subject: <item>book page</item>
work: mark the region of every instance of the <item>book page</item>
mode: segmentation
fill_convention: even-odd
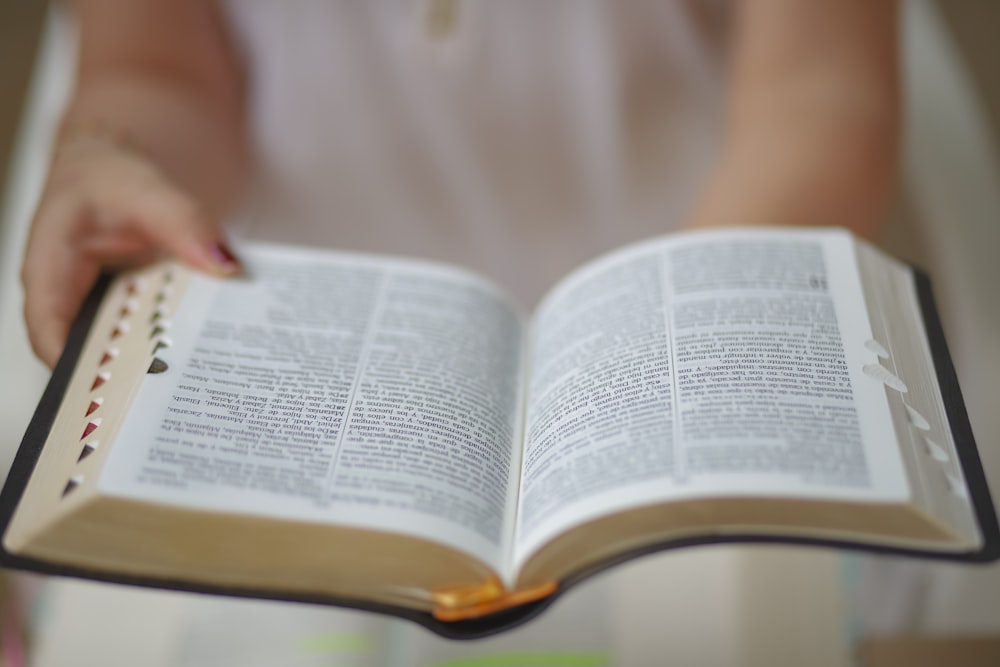
[[[754,496],[894,501],[905,498],[908,491],[882,384],[861,376],[870,334],[850,236],[842,232],[755,230],[684,234],[640,244],[600,259],[566,279],[545,299],[534,320],[523,476],[518,519],[518,559],[569,525],[625,509],[676,498]]]
[[[460,271],[427,263],[259,246],[243,249],[248,278],[220,281],[196,275],[168,329],[173,345],[161,353],[170,370],[146,379],[134,401],[98,484],[102,493],[202,509],[341,524],[405,533],[444,542],[495,564],[509,536],[520,450],[513,445],[520,418],[521,323],[515,307],[485,281]]]

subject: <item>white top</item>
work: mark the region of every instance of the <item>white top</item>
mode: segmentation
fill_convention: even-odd
[[[706,174],[718,132],[720,63],[710,35],[718,33],[719,12],[672,2],[552,0],[547,1],[415,0],[364,2],[233,0],[227,4],[236,41],[246,52],[250,81],[251,129],[262,174],[251,210],[250,236],[275,240],[437,258],[465,265],[495,278],[529,307],[562,273],[599,252],[676,227]]]

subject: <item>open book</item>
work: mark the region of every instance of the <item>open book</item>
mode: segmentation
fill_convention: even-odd
[[[461,269],[414,260],[253,244],[240,248],[249,271],[243,278],[221,282],[166,263],[117,277],[91,298],[31,425],[4,491],[4,557],[10,565],[139,584],[341,604],[403,615],[449,636],[476,636],[513,624],[544,607],[557,592],[610,564],[665,547],[740,540],[831,544],[963,560],[992,560],[1000,556],[1000,533],[925,277],[842,231],[774,229],[684,233],[647,241],[597,259],[560,281],[528,318],[493,284]]]

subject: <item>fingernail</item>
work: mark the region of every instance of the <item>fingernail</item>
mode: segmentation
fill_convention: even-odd
[[[212,258],[218,269],[224,273],[229,274],[237,273],[240,269],[240,265],[234,254],[224,242],[217,242],[209,248],[209,254]]]

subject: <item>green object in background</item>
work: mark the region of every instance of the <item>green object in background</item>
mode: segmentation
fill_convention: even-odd
[[[511,652],[456,659],[433,664],[427,667],[606,667],[611,664],[609,654],[597,652],[540,651],[538,652]]]
[[[304,653],[312,655],[327,653],[368,653],[374,649],[371,637],[365,634],[355,633],[330,633],[310,636],[303,640],[302,649]]]
[[[516,651],[457,658],[429,664],[425,667],[607,667],[611,665],[610,655],[604,652],[554,651]],[[363,654],[370,653],[376,648],[370,636],[359,633],[330,633],[313,635],[304,639],[301,646],[303,652],[310,655],[333,654]]]

